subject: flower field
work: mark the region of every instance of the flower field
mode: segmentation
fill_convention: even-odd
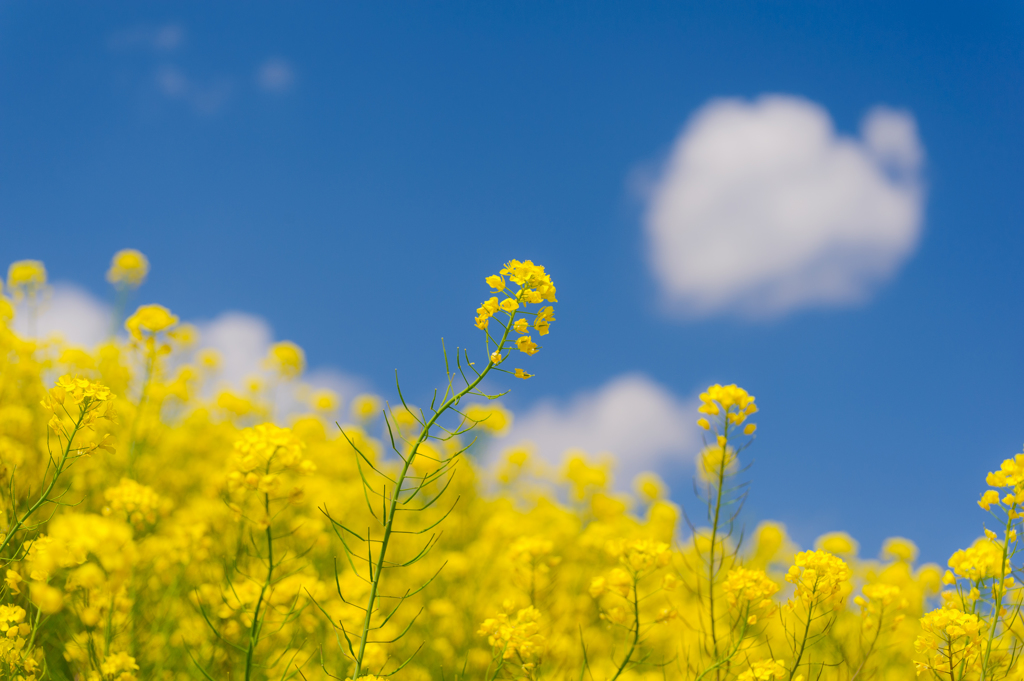
[[[160,305],[127,306],[149,271],[144,255],[130,250],[117,253],[107,275],[117,297],[117,332],[97,348],[79,348],[31,333],[48,288],[44,264],[25,260],[10,266],[0,316],[0,678],[117,681],[180,679],[479,679],[793,681],[930,678],[956,680],[1023,678],[1021,592],[1013,562],[1024,489],[1024,454],[1007,460],[979,484],[980,506],[993,515],[979,539],[941,565],[915,563],[917,550],[909,539],[890,538],[878,559],[859,557],[856,541],[841,532],[824,536],[805,551],[793,544],[780,524],[742,517],[742,502],[756,480],[744,468],[760,416],[754,397],[735,385],[710,385],[694,418],[707,435],[695,469],[695,487],[707,513],[686,519],[653,473],[639,476],[632,496],[613,491],[608,466],[574,455],[555,476],[543,474],[525,445],[505,452],[494,467],[482,454],[490,436],[505,431],[510,418],[499,397],[530,375],[530,357],[539,351],[570,354],[557,343],[555,283],[540,265],[512,260],[484,279],[460,284],[479,287],[482,303],[465,321],[479,330],[479,347],[438,353],[448,381],[430,395],[357,395],[335,423],[340,398],[329,391],[309,391],[303,413],[284,415],[274,399],[303,382],[304,352],[292,342],[274,344],[266,360],[266,376],[230,390],[217,379],[222,357],[204,347],[196,329]]]

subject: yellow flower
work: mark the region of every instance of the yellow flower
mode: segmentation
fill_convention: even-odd
[[[140,306],[125,322],[125,329],[137,340],[144,340],[144,334],[154,335],[171,328],[179,322],[179,318],[171,313],[167,308],[157,304]]]
[[[539,346],[535,344],[530,336],[522,336],[516,340],[516,346],[518,350],[526,354],[531,355],[535,354],[539,350]]]
[[[957,576],[975,580],[998,576],[1005,570],[1008,575],[1010,568],[1008,558],[1004,569],[1003,548],[999,543],[987,538],[979,538],[968,548],[964,550],[957,550],[950,558],[948,562],[949,566]]]
[[[534,321],[534,327],[541,336],[549,334],[549,327],[551,322],[555,321],[553,314],[553,307],[547,306],[539,310]]]
[[[815,542],[815,546],[824,551],[841,556],[856,556],[860,545],[848,534],[844,532],[833,532],[820,536]]]
[[[779,589],[779,585],[766,576],[763,570],[738,567],[730,570],[727,575],[723,587],[727,601],[732,608],[742,610],[747,607],[750,611],[767,611],[773,607],[772,597]]]
[[[917,662],[918,674],[925,670],[930,670],[937,675],[949,675],[952,669],[961,679],[979,666],[983,643],[981,633],[986,627],[986,623],[975,614],[966,613],[956,608],[943,607],[926,614],[919,620],[923,631],[914,642],[914,648],[916,652],[925,656],[925,662]]]
[[[463,412],[469,421],[476,422],[485,431],[499,436],[507,432],[511,425],[513,417],[511,413],[498,404],[471,404]]]
[[[42,582],[32,582],[30,585],[30,596],[32,601],[40,611],[46,614],[52,614],[60,611],[64,605],[64,598],[61,590]]]
[[[510,314],[516,311],[519,307],[519,303],[514,299],[510,298],[506,298],[499,303],[499,308],[505,312]]]
[[[516,368],[514,372],[514,376],[525,380],[533,377],[533,375],[526,372],[520,368]]]
[[[359,421],[363,421],[368,420],[380,414],[383,408],[383,401],[375,395],[367,394],[360,394],[353,399],[351,407],[352,414],[355,419]]]
[[[754,397],[750,395],[743,389],[734,384],[726,386],[716,384],[711,386],[699,396],[702,403],[698,411],[709,416],[716,416],[724,412],[724,419],[728,425],[740,425],[751,415],[758,411]]]
[[[115,285],[122,285],[132,288],[138,287],[145,279],[149,271],[149,263],[146,257],[136,249],[124,249],[115,253],[110,267],[106,275],[107,281]]]
[[[497,275],[492,275],[485,279],[486,283],[493,289],[498,292],[504,291],[505,286],[505,281],[501,276]]]
[[[539,659],[544,653],[547,641],[540,633],[540,612],[533,606],[518,610],[514,618],[509,617],[508,612],[499,614],[498,617],[486,619],[479,629],[478,634],[486,637],[495,654],[500,654],[506,660],[515,659],[523,663],[528,663]],[[506,610],[511,610],[511,604],[507,604]]]
[[[830,553],[823,551],[806,551],[796,554],[795,564],[791,566],[785,580],[796,585],[794,598],[802,602],[808,608],[816,604],[827,604],[841,597],[843,588],[849,580],[851,573],[845,561]]]
[[[742,673],[737,677],[738,681],[771,681],[784,677],[786,673],[786,668],[780,663],[772,659],[751,662],[750,668]]]
[[[984,492],[977,504],[984,510],[988,511],[993,504],[999,505],[1000,501],[999,494],[996,490],[991,489]]]
[[[37,260],[23,260],[12,263],[8,268],[7,285],[12,292],[20,290],[35,290],[47,283],[47,274],[44,264]]]
[[[329,389],[321,389],[314,392],[310,397],[311,406],[318,411],[330,413],[334,411],[338,408],[340,400],[337,393]]]
[[[499,302],[497,297],[492,297],[485,301],[476,309],[477,315],[475,321],[475,325],[482,330],[487,330],[489,318],[495,314],[499,308]]]
[[[525,318],[518,318],[513,324],[513,330],[517,333],[523,334],[528,333],[529,329],[529,324]]]
[[[303,350],[296,344],[290,341],[282,341],[272,345],[266,359],[267,366],[284,378],[289,379],[299,376],[305,368],[305,356]]]

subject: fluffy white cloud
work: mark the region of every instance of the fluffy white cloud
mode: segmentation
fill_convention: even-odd
[[[265,91],[276,94],[287,92],[291,87],[294,81],[294,71],[288,62],[279,58],[270,58],[261,64],[256,72],[256,84]]]
[[[239,312],[225,312],[209,322],[199,324],[201,346],[218,350],[222,359],[219,376],[222,381],[234,387],[240,387],[247,377],[262,373],[262,364],[273,341],[273,333],[269,324],[261,317]]]
[[[750,102],[732,99],[712,101],[695,114],[679,136],[651,192],[645,218],[653,270],[671,307],[691,316],[730,312],[750,317],[772,317],[805,306],[847,304],[863,300],[882,281],[889,279],[916,247],[921,232],[924,192],[920,175],[924,155],[911,114],[882,107],[871,109],[862,121],[861,140],[837,134],[826,109],[798,97],[772,95]]]
[[[578,448],[592,455],[612,454],[616,461],[616,479],[620,487],[628,485],[637,473],[648,470],[658,470],[667,465],[689,465],[701,444],[699,428],[695,425],[696,404],[678,398],[665,388],[642,374],[627,374],[613,379],[594,392],[577,395],[566,404],[544,402],[517,418],[510,434],[496,443],[498,449],[524,442],[531,442],[539,459],[560,466],[567,450]]]
[[[85,291],[71,284],[57,283],[53,288],[49,297],[40,307],[37,322],[37,335],[42,338],[58,336],[71,345],[89,348],[93,347],[110,337],[113,320],[113,312],[110,306],[98,300]],[[28,314],[24,306],[19,306],[14,323],[15,330],[20,333],[28,333]]]

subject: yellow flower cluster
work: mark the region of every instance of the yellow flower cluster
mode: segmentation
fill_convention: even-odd
[[[754,661],[749,668],[737,677],[737,681],[772,681],[776,679],[780,679],[785,676],[787,671],[784,665],[773,659]]]
[[[45,287],[47,280],[47,274],[44,264],[37,260],[23,260],[12,263],[8,268],[7,285],[16,301],[35,295]]]
[[[971,546],[966,549],[957,550],[949,559],[948,565],[958,577],[976,580],[999,576],[1010,572],[1008,559],[1004,559],[1003,546],[987,537],[983,537],[975,541]]]
[[[308,476],[317,470],[316,464],[305,457],[305,445],[291,429],[279,427],[269,422],[242,431],[234,446],[234,456],[231,461],[231,470],[227,479],[229,490],[255,490],[268,494],[278,494],[283,482],[281,474],[286,471],[294,471]],[[300,494],[300,488],[293,488],[292,494]]]
[[[39,665],[39,661],[30,654],[31,650],[26,647],[32,634],[32,627],[26,621],[26,610],[20,606],[0,605],[0,669],[6,673],[5,678],[12,679],[35,680]]]
[[[509,612],[499,613],[496,617],[485,619],[477,634],[486,637],[495,654],[500,656],[504,660],[516,660],[522,665],[535,665],[545,652],[546,640],[540,633],[541,615],[537,609],[531,606],[519,610],[510,618],[511,604],[507,602],[506,607]]]
[[[496,366],[504,360],[505,341],[511,331],[521,335],[513,341],[516,349],[527,355],[536,354],[540,348],[532,339],[528,317],[533,316],[533,329],[542,337],[550,332],[550,324],[555,321],[553,306],[546,306],[532,312],[527,306],[544,302],[557,302],[555,286],[543,266],[535,265],[530,261],[511,260],[501,269],[499,274],[486,277],[485,281],[492,290],[503,295],[503,299],[493,296],[482,303],[476,310],[475,326],[487,332],[492,318],[500,311],[506,313],[508,319],[501,323],[504,330],[500,340],[496,340],[497,347],[489,356],[490,362]],[[518,378],[527,379],[533,376],[517,367],[512,373]],[[508,288],[506,279],[519,286],[518,290],[513,291]]]
[[[716,384],[711,386],[703,393],[699,397],[702,403],[698,410],[702,414],[713,417],[720,417],[723,426],[720,437],[728,437],[729,427],[742,425],[749,417],[758,411],[754,398],[745,390],[734,384],[725,386]],[[701,417],[697,424],[705,430],[710,430],[714,427],[709,419]],[[756,429],[756,424],[747,424],[743,431],[745,435],[752,435]],[[715,431],[720,432],[716,426]]]
[[[131,524],[140,529],[146,523],[151,524],[155,523],[159,514],[166,504],[165,500],[150,487],[128,478],[122,478],[117,486],[106,489],[104,494],[107,504],[103,509],[103,515],[111,515],[115,513],[124,513]]]
[[[763,570],[736,567],[728,571],[722,587],[727,601],[732,608],[740,610],[741,614],[748,614],[748,624],[755,624],[758,617],[768,613],[772,610],[774,605],[772,598],[779,589],[779,585],[769,578]]]
[[[107,281],[116,286],[124,286],[132,288],[136,288],[142,284],[148,274],[150,266],[147,257],[136,249],[123,249],[115,254],[106,275]]]
[[[794,598],[802,602],[808,608],[817,605],[838,605],[837,601],[844,595],[843,590],[848,587],[851,572],[846,562],[837,556],[824,551],[805,551],[797,554],[794,559],[794,565],[790,567],[785,580],[795,585]]]
[[[296,344],[290,341],[281,341],[271,346],[267,361],[268,367],[284,379],[292,379],[298,377],[305,370],[305,355],[302,349]]]
[[[179,323],[179,318],[171,313],[166,307],[155,304],[140,306],[135,313],[126,320],[125,327],[133,338],[140,341],[150,338],[161,332],[167,331]]]
[[[944,675],[948,677],[955,671],[957,678],[970,678],[966,675],[976,670],[979,665],[983,644],[982,633],[986,625],[976,614],[964,612],[955,608],[945,607],[931,611],[920,619],[922,633],[914,640],[914,648],[916,652],[925,656],[925,660],[914,663],[918,674],[929,671],[940,677]]]

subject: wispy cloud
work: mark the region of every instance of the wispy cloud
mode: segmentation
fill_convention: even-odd
[[[916,248],[922,228],[925,189],[920,176],[924,155],[913,117],[907,112],[876,106],[863,119],[860,139],[837,134],[827,110],[814,103],[794,96],[771,95],[752,102],[733,99],[712,101],[695,114],[677,139],[650,193],[645,219],[652,270],[671,309],[687,315],[734,313],[749,317],[774,317],[802,307],[851,304],[864,300],[882,282],[890,278]]]
[[[180,24],[170,23],[158,26],[146,25],[139,25],[116,31],[109,36],[108,43],[109,48],[116,51],[139,49],[157,52],[170,52],[181,46],[185,39],[185,30]]]
[[[274,94],[281,94],[287,92],[292,88],[295,78],[294,70],[290,63],[280,58],[274,57],[266,60],[256,69],[255,82],[261,90]]]
[[[229,101],[234,91],[234,84],[231,79],[222,77],[204,81],[198,81],[187,76],[180,68],[170,65],[164,65],[157,70],[155,78],[158,89],[167,98],[183,102],[197,113],[209,115],[219,113]]]

